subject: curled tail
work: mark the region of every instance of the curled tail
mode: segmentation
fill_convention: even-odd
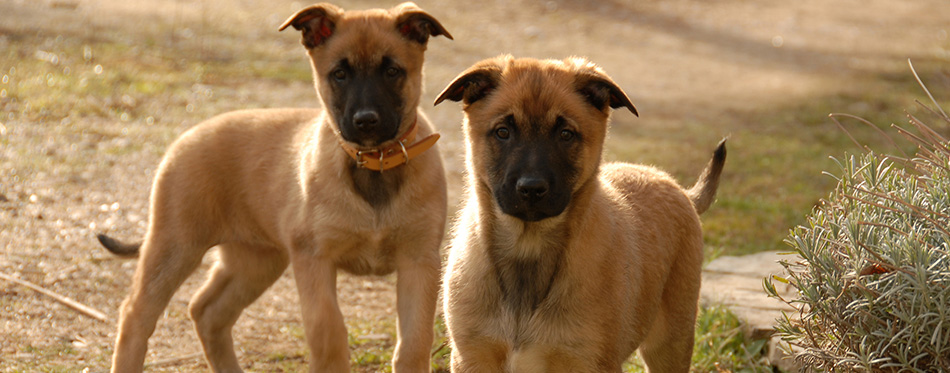
[[[721,173],[725,162],[726,154],[726,139],[723,139],[719,144],[714,152],[713,158],[708,163],[697,181],[692,187],[687,190],[687,194],[693,203],[696,210],[697,214],[701,214],[707,210],[715,199],[715,195],[718,187]]]
[[[119,256],[132,258],[138,256],[141,243],[134,243],[130,244],[119,241],[103,234],[97,234],[98,241],[109,251],[114,254]]]

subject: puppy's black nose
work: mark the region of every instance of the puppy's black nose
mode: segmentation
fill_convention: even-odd
[[[516,183],[516,189],[523,200],[530,202],[536,202],[545,196],[549,189],[549,184],[545,179],[534,177],[520,177]]]
[[[370,131],[375,129],[379,121],[379,117],[378,113],[374,110],[360,110],[353,116],[353,120],[355,125],[359,130],[364,131]]]

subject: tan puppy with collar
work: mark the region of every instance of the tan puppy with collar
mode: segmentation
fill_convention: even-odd
[[[252,303],[292,264],[300,297],[312,372],[350,372],[347,334],[336,296],[337,269],[360,275],[398,272],[398,339],[393,364],[396,372],[428,372],[440,267],[439,251],[446,213],[446,186],[441,157],[434,144],[438,137],[417,106],[421,92],[422,65],[429,36],[451,37],[436,19],[409,2],[388,10],[346,11],[330,4],[313,4],[289,18],[280,29],[291,27],[301,31],[324,109],[287,109],[238,111],[215,117],[184,133],[170,148],[158,170],[152,189],[148,231],[142,244],[127,245],[106,236],[98,237],[105,247],[119,255],[140,256],[130,295],[122,306],[112,370],[117,373],[142,370],[148,340],[169,299],[210,248],[218,246],[220,257],[203,288],[192,299],[189,310],[211,368],[216,371],[240,371],[230,332],[243,309]]]
[[[462,101],[465,114],[464,129],[467,142],[467,198],[456,224],[444,281],[445,317],[452,343],[452,372],[620,372],[622,363],[638,348],[650,372],[687,372],[690,364],[702,259],[702,232],[698,216],[712,204],[726,153],[722,143],[696,185],[685,191],[666,173],[648,166],[619,163],[600,165],[611,108],[624,107],[638,113],[623,91],[597,66],[581,58],[543,61],[502,56],[477,63],[454,80],[435,101]]]

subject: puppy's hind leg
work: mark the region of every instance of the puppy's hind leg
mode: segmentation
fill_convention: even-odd
[[[693,324],[681,315],[670,315],[662,312],[657,317],[650,334],[640,347],[639,352],[646,366],[649,373],[688,372],[690,367],[694,337],[694,329]]]
[[[667,372],[688,372],[690,367],[694,340],[695,321],[697,312],[697,302],[700,282],[698,266],[692,267],[685,265],[678,265],[671,274],[664,292],[660,310],[646,339],[641,345],[639,351],[650,373]]]
[[[171,297],[184,281],[196,268],[210,245],[183,244],[177,240],[159,234],[153,235],[149,234],[141,248],[140,257],[134,277],[131,293],[122,304],[112,367],[112,372],[137,372],[142,370],[147,348],[147,341],[154,331],[158,319],[162,314]]]
[[[206,357],[214,372],[241,372],[241,368],[234,351],[231,330],[243,310],[252,303],[281,276],[288,264],[287,254],[280,248],[248,246],[230,243],[219,245],[219,260],[213,268],[206,283],[193,298],[188,309],[195,324],[196,331],[202,343]]]

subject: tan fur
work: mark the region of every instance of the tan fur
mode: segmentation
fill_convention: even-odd
[[[440,266],[439,248],[443,235],[446,210],[446,187],[441,157],[435,147],[407,164],[385,172],[403,181],[388,203],[374,208],[355,192],[349,176],[355,164],[339,146],[335,120],[326,111],[313,108],[236,111],[207,120],[182,135],[169,149],[158,170],[152,190],[149,223],[130,294],[122,307],[112,371],[117,372],[142,371],[148,339],[171,296],[211,247],[217,246],[221,255],[203,288],[193,297],[189,309],[210,366],[214,371],[241,371],[232,345],[231,328],[243,309],[254,301],[292,264],[299,293],[312,372],[349,372],[349,355],[346,329],[336,300],[336,277],[338,268],[357,274],[386,274],[397,270],[399,337],[394,356],[394,367],[396,372],[428,372]],[[344,56],[357,64],[374,64],[386,54],[407,68],[407,81],[400,95],[404,102],[400,132],[404,132],[418,116],[420,138],[434,130],[417,106],[420,95],[424,45],[405,39],[397,32],[396,23],[406,12],[423,13],[409,2],[389,10],[345,12],[329,4],[317,5],[327,12],[335,27],[333,35],[323,45],[309,50],[317,88],[325,107],[333,107],[325,82],[331,62]]]
[[[623,163],[600,164],[610,108],[593,108],[576,89],[590,78],[614,84],[601,70],[582,58],[573,58],[562,61],[521,59],[504,56],[480,62],[465,72],[440,97],[460,98],[465,86],[457,84],[479,74],[493,77],[493,89],[483,98],[472,103],[465,100],[464,128],[467,142],[467,184],[465,204],[454,227],[444,285],[444,312],[452,343],[452,372],[620,372],[622,363],[638,348],[650,372],[685,372],[689,370],[702,260],[702,232],[694,201],[710,204],[724,157],[724,147],[718,168],[694,187],[697,198],[692,198],[667,174],[653,167]],[[509,112],[517,118],[543,118],[562,115],[583,139],[583,151],[573,160],[579,175],[572,185],[573,197],[565,211],[557,216],[529,223],[503,213],[493,198],[489,166],[493,152],[492,137],[484,135]],[[500,267],[518,261],[535,263],[550,285],[548,292],[532,311],[516,311],[503,302]],[[561,254],[559,261],[544,268],[545,258]],[[492,260],[491,248],[497,249],[499,259]],[[538,127],[547,121],[536,120]]]

